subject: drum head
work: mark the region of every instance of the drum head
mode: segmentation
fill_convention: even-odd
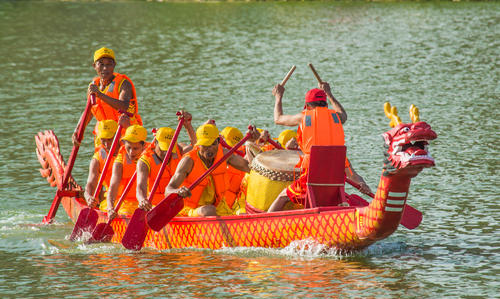
[[[299,151],[287,150],[271,150],[269,151],[263,152],[256,156],[252,161],[251,168],[260,174],[273,180],[288,181],[293,181],[294,177],[298,177],[300,170],[299,168],[295,168],[300,159]]]

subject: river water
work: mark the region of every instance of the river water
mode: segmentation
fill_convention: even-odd
[[[500,3],[440,2],[404,3],[328,2],[205,3],[2,1],[0,7],[0,133],[2,145],[0,152],[0,298],[108,297],[113,298],[332,298],[498,298],[500,291],[499,157],[500,50]],[[381,172],[383,149],[380,134],[389,129],[382,107],[387,100],[398,107],[402,121],[409,121],[408,108],[413,102],[420,110],[421,119],[427,121],[440,136],[430,147],[437,167],[424,170],[412,183],[409,202],[424,213],[423,223],[414,231],[401,227],[393,235],[361,252],[347,255],[321,254],[315,249],[297,250],[297,245],[282,249],[228,248],[217,250],[180,250],[128,252],[118,245],[104,244],[88,246],[66,240],[74,226],[61,208],[53,226],[38,225],[48,211],[55,192],[39,174],[33,136],[40,130],[53,129],[59,138],[65,159],[71,150],[70,137],[83,110],[87,83],[95,74],[91,66],[93,51],[103,46],[112,47],[117,55],[117,71],[130,75],[136,86],[145,126],[175,126],[175,111],[181,107],[193,113],[195,127],[208,118],[216,118],[219,129],[231,124],[243,130],[249,123],[268,129],[275,137],[283,129],[273,124],[271,87],[280,81],[293,64],[298,68],[286,85],[284,112],[291,114],[300,111],[305,92],[317,84],[307,65],[311,61],[350,115],[345,127],[349,156],[357,170],[375,190]],[[83,185],[92,149],[89,129],[72,174]]]

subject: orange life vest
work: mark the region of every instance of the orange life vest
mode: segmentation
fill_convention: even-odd
[[[227,164],[225,160],[209,175],[196,186],[191,192],[192,196],[184,199],[185,206],[194,209],[198,207],[202,195],[205,188],[210,184],[214,187],[215,197],[213,204],[216,207],[222,199],[223,200],[225,189],[226,191],[226,183],[225,174],[227,170]],[[198,153],[199,147],[195,146],[192,150],[183,156],[189,156],[193,162],[193,167],[191,171],[184,181],[183,186],[188,187],[204,173],[208,169],[202,161]],[[217,153],[214,162],[218,161],[224,155],[222,146],[219,144]]]
[[[178,144],[176,144],[176,158],[172,157],[168,163],[162,176],[159,182],[158,188],[153,196],[152,203],[153,205],[157,205],[164,197],[164,193],[165,189],[174,173],[181,159],[180,155],[181,150]],[[157,176],[161,167],[162,162],[159,158],[154,151],[154,143],[149,147],[147,148],[140,158],[149,168],[148,187],[148,194],[149,194],[153,186]]]
[[[317,107],[313,109],[302,111],[303,116],[297,132],[297,141],[301,150],[304,154],[301,165],[301,168],[308,168],[310,159],[310,153],[312,145],[345,145],[344,134],[343,127],[339,116],[337,112],[326,107]]]
[[[122,176],[118,190],[117,196],[117,200],[120,198],[123,192],[129,181],[132,177],[136,170],[136,161],[132,161],[128,156],[124,146],[122,146],[119,151],[114,163],[122,163]],[[136,196],[136,179],[128,193],[124,199],[124,201],[137,201]]]
[[[239,170],[229,165],[228,166],[226,176],[225,175],[226,181],[226,186],[227,190],[226,190],[224,195],[226,200],[227,205],[232,209],[234,204],[240,192],[241,183],[244,176],[245,176],[245,172]]]
[[[120,91],[122,84],[126,80],[131,84],[132,88],[132,96],[130,100],[129,105],[127,112],[134,114],[134,115],[130,120],[132,125],[136,124],[143,125],[142,120],[138,112],[138,106],[135,87],[132,81],[125,75],[117,73],[113,73],[114,77],[111,83],[107,85],[105,89],[101,91],[108,96],[113,97],[111,98],[119,99]],[[96,100],[96,104],[92,106],[91,110],[97,121],[100,121],[110,119],[114,120],[118,122],[119,115],[118,111],[100,99],[98,97]],[[95,77],[92,83],[100,87],[100,77]]]
[[[106,160],[108,153],[102,144],[96,149],[96,151],[93,156],[94,157],[92,158],[97,160],[99,164],[99,175],[102,173]],[[115,157],[111,157],[111,160],[106,173],[103,183],[104,188],[107,190],[109,189],[109,185],[112,173],[112,166],[115,159]]]

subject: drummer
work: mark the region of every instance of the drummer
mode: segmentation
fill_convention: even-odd
[[[285,90],[283,86],[278,84],[274,87],[272,92],[275,97],[274,116],[274,120],[276,124],[288,126],[299,126],[298,131],[298,144],[304,155],[301,164],[301,174],[299,178],[281,192],[271,206],[269,207],[268,212],[278,211],[282,210],[285,204],[290,201],[300,204],[304,204],[306,195],[307,173],[309,165],[310,153],[312,145],[345,145],[344,139],[343,124],[347,119],[347,114],[341,104],[335,99],[327,82],[320,82],[318,88],[311,89],[306,93],[304,109],[303,111],[294,115],[284,115],[282,109],[282,98]],[[355,172],[346,157],[345,170],[346,176],[357,183],[361,186],[360,191],[366,194],[371,193],[369,186],[365,183],[364,179]],[[328,109],[327,96],[331,101],[334,109]]]
[[[176,193],[184,198],[184,209],[178,214],[181,216],[202,216],[231,215],[239,207],[235,207],[236,202],[229,202],[225,194],[227,189],[226,184],[227,165],[230,165],[239,170],[245,172],[249,172],[250,170],[247,160],[238,155],[232,155],[223,163],[218,167],[197,186],[191,192],[187,187],[196,180],[209,168],[224,155],[227,150],[223,149],[219,142],[219,131],[215,125],[211,123],[206,123],[197,129],[196,133],[197,141],[195,147],[182,158],[176,170],[165,191],[165,194],[172,193]],[[252,135],[251,139],[255,141],[258,137],[258,132],[254,129],[250,131]]]

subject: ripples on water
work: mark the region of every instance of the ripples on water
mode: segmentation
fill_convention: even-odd
[[[1,115],[0,183],[3,187],[0,205],[0,294],[4,297],[88,297],[97,294],[118,298],[139,297],[345,297],[413,298],[430,297],[495,297],[499,294],[500,251],[498,192],[498,133],[500,21],[498,3],[353,3],[349,2],[291,3],[74,3],[13,1],[0,3],[0,111]],[[73,227],[62,209],[51,227],[36,226],[47,212],[55,192],[39,175],[33,137],[40,129],[55,129],[66,159],[71,149],[69,139],[84,105],[85,87],[94,74],[90,66],[93,51],[104,44],[116,50],[118,60],[117,71],[126,73],[134,80],[141,103],[140,111],[148,127],[175,124],[174,110],[185,108],[193,113],[196,126],[209,117],[216,119],[219,127],[233,125],[242,129],[250,122],[270,130],[275,137],[282,129],[272,123],[272,86],[280,81],[294,63],[298,68],[287,84],[284,101],[284,113],[294,113],[301,108],[305,91],[317,84],[306,66],[311,61],[347,110],[349,119],[345,127],[350,160],[374,189],[379,178],[382,156],[381,133],[389,128],[381,106],[386,99],[397,106],[404,122],[409,119],[407,112],[411,102],[419,106],[421,118],[432,125],[440,137],[430,147],[438,166],[426,170],[411,183],[410,203],[424,213],[423,225],[412,231],[402,228],[389,238],[372,246],[365,251],[347,256],[321,252],[320,248],[248,249],[145,251],[137,254],[126,252],[117,245],[84,245],[64,240]],[[81,184],[85,181],[92,146],[89,129],[73,173]]]

